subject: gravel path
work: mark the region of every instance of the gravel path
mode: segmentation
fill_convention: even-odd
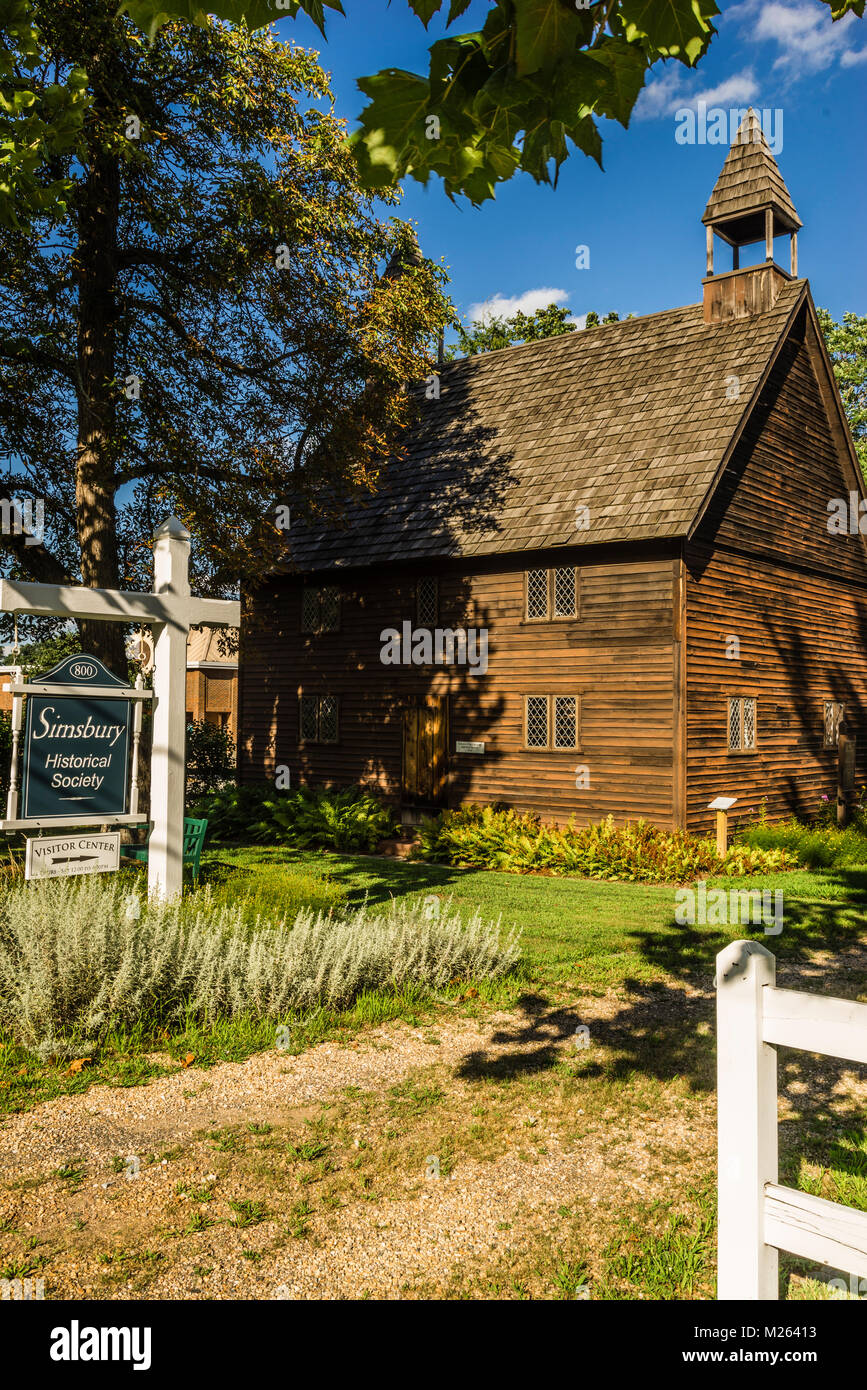
[[[711,1048],[712,994],[681,988],[585,1000],[580,1011],[494,1013],[481,1019],[443,1018],[424,1031],[393,1022],[362,1033],[349,1043],[325,1042],[295,1057],[276,1050],[208,1068],[191,1067],[139,1087],[94,1086],[84,1094],[57,1098],[0,1123],[0,1262],[22,1257],[22,1241],[43,1254],[46,1297],[272,1299],[443,1296],[453,1279],[509,1268],[521,1252],[580,1233],[585,1250],[602,1240],[629,1207],[704,1180],[713,1169],[715,1137],[712,1094],[700,1088],[687,1099],[677,1076],[640,1077],[624,1114],[588,1113],[586,1135],[575,1139],[583,1110],[558,1111],[556,1089],[533,1090],[532,1076],[547,1085],[558,1063],[575,1057],[575,1024],[587,1021],[600,1063],[609,1049],[621,1051],[637,1031],[678,1023],[689,1045]],[[444,1098],[469,1127],[475,1104],[497,1090],[510,1106],[499,1146],[483,1157],[460,1151],[452,1171],[438,1180],[424,1180],[425,1114],[397,1131],[423,1146],[409,1160],[376,1170],[376,1157],[389,1148],[382,1097],[404,1081],[435,1076]],[[298,1162],[285,1155],[345,1111],[333,1168]],[[835,1084],[843,1108],[867,1094],[862,1078],[846,1073]],[[263,1200],[265,1212],[240,1222],[238,1203]],[[142,1165],[134,1182],[115,1169],[128,1154]],[[355,1179],[363,1160],[372,1177]],[[236,1134],[223,1145],[217,1131]]]

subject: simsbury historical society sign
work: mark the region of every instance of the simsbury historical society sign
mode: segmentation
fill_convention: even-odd
[[[65,818],[68,823],[78,811],[83,815],[126,815],[131,717],[129,699],[106,697],[107,689],[127,687],[96,658],[83,654],[67,658],[47,674],[33,680],[34,691],[28,694],[24,745],[23,814],[25,818]],[[48,693],[42,693],[39,687],[49,687]]]

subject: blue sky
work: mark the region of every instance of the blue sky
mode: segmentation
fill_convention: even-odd
[[[453,300],[462,316],[500,296],[506,312],[555,300],[579,318],[590,309],[640,315],[700,300],[706,239],[700,218],[727,151],[723,145],[677,144],[675,110],[704,98],[709,108],[753,106],[782,112],[782,145],[777,160],[804,226],[799,238],[799,273],[810,277],[814,299],[839,318],[845,309],[867,314],[867,179],[865,175],[864,132],[867,113],[867,21],[851,15],[834,26],[828,6],[816,0],[719,0],[718,35],[695,72],[674,61],[656,66],[626,132],[617,123],[601,121],[604,171],[578,151],[567,161],[555,191],[522,174],[500,187],[495,201],[476,209],[464,200],[452,206],[436,180],[425,188],[409,179],[399,215],[416,221],[423,252],[448,266]],[[354,123],[365,99],[355,86],[356,78],[389,66],[427,72],[427,46],[446,30],[434,19],[427,32],[402,0],[344,0],[347,18],[329,14],[326,43],[306,17],[277,24],[280,36],[320,50],[322,64],[332,74],[338,112]],[[484,0],[477,0],[453,28],[454,33],[472,30],[489,9]],[[576,269],[575,247],[589,246],[590,269]],[[788,268],[787,247],[778,242],[777,258]]]

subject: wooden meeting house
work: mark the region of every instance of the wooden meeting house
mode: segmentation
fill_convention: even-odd
[[[386,469],[381,490],[343,529],[290,530],[285,565],[246,599],[240,666],[240,776],[245,783],[271,779],[280,764],[290,769],[292,785],[365,783],[400,804],[408,820],[427,807],[499,802],[558,821],[647,818],[660,825],[710,830],[709,802],[720,794],[738,798],[734,815],[765,807],[770,818],[817,810],[821,796],[836,797],[838,721],[858,736],[857,782],[867,780],[867,555],[857,519],[863,484],[807,280],[797,278],[798,215],[754,114],[748,112],[706,207],[707,260],[701,302],[454,362],[419,390],[419,418],[402,457]],[[766,252],[757,264],[739,266],[740,249],[758,243]],[[732,249],[732,268],[714,266],[716,238]],[[790,270],[773,259],[781,236],[790,241]]]

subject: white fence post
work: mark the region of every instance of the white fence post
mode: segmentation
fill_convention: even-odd
[[[775,1048],[763,1042],[762,995],[764,987],[775,983],[775,958],[766,948],[754,941],[734,941],[717,956],[718,1162],[718,1300],[776,1300],[778,1296],[778,1251],[764,1242],[765,1184],[778,1182],[777,1118],[777,1069]]]

